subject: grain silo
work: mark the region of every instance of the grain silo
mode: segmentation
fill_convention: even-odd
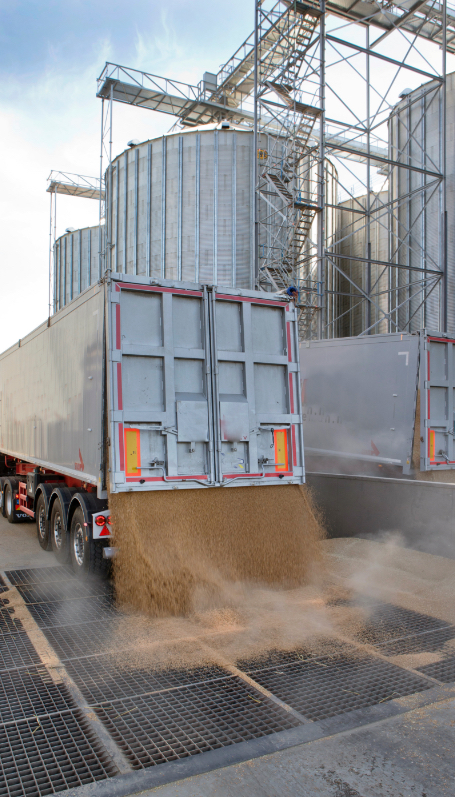
[[[372,334],[388,332],[387,322],[380,310],[388,313],[388,276],[383,266],[378,265],[374,261],[386,262],[388,258],[389,228],[388,191],[383,191],[370,195],[370,225],[363,214],[367,206],[367,195],[349,199],[339,205],[338,225],[336,230],[338,251],[344,258],[339,262],[346,277],[340,275],[338,285],[339,289],[338,308],[339,321],[334,336],[341,337],[358,335],[373,324]],[[370,317],[368,320],[366,303],[360,299],[360,293],[353,285],[370,294],[375,302],[371,304]],[[369,271],[362,260],[352,259],[351,257],[365,259],[370,258],[372,262]]]
[[[101,228],[101,239],[98,227],[67,232],[57,240],[54,255],[55,310],[60,309],[89,285],[97,281],[105,271],[163,279],[250,289],[257,286],[253,254],[254,187],[253,182],[253,135],[250,131],[231,128],[191,130],[168,135],[141,143],[135,143],[114,159],[106,175],[106,196],[105,223]],[[315,260],[316,220],[304,244],[306,266],[302,278],[312,278],[311,265]],[[330,163],[326,173],[327,197],[333,206],[336,189],[336,173]],[[277,227],[267,231],[285,251],[284,230]],[[327,218],[327,235],[334,237],[334,216],[331,210]],[[261,198],[260,214],[269,213],[267,201]],[[107,253],[101,266],[99,258],[100,245]],[[281,286],[271,281],[264,287],[272,291]],[[285,210],[285,200],[277,196],[274,201]],[[266,136],[259,142],[266,148]],[[264,243],[261,231],[259,246]]]
[[[442,131],[443,117],[443,97],[439,81],[431,81],[412,91],[403,92],[401,101],[395,106],[389,121],[389,152],[391,161],[401,163],[413,168],[392,167],[389,180],[389,198],[393,211],[390,217],[390,261],[410,268],[400,269],[391,293],[391,311],[395,311],[392,317],[402,330],[415,331],[424,327],[435,330],[444,328],[441,283],[427,278],[425,286],[419,284],[415,268],[437,270],[447,261],[447,332],[455,334],[455,256],[453,226],[455,207],[454,187],[455,167],[455,152],[453,148],[455,121],[453,112],[455,99],[455,72],[446,77],[446,139],[453,144],[447,147],[445,169]],[[446,216],[447,234],[444,233],[444,186],[442,177],[445,171],[446,189]]]

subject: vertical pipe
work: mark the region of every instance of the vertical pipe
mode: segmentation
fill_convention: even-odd
[[[320,0],[320,73],[319,96],[321,113],[320,117],[319,152],[318,177],[319,189],[319,204],[320,210],[318,214],[318,291],[320,295],[320,309],[318,314],[317,333],[319,338],[323,338],[325,323],[325,314],[324,310],[326,298],[325,293],[325,194],[324,186],[325,172],[325,38],[326,34],[325,23],[325,0]]]
[[[91,246],[92,232],[91,228],[89,228],[88,233],[88,246],[87,269],[87,286],[91,286]]]
[[[138,273],[138,214],[139,210],[138,205],[139,168],[139,151],[137,147],[135,148],[134,157],[135,160],[134,165],[134,231],[133,254],[133,272],[136,276]]]
[[[196,175],[195,194],[196,192],[195,201],[195,282],[199,283],[200,259],[200,161],[201,139],[200,133],[196,133]]]
[[[442,328],[443,332],[448,332],[448,240],[447,217],[446,177],[447,161],[447,142],[446,144],[447,133],[446,129],[447,125],[447,0],[443,0],[443,35],[442,58],[442,75],[443,79],[442,94],[442,174],[442,190],[443,194],[442,201],[443,208],[442,209],[443,253],[443,299]],[[453,326],[453,319],[451,319],[452,324]]]
[[[151,172],[152,168],[152,144],[149,142],[147,150],[147,190],[146,213],[146,276],[150,278],[151,270],[151,192],[152,182],[151,178],[152,176]]]
[[[128,151],[125,151],[124,156],[124,203],[123,214],[124,218],[123,231],[123,273],[128,273],[127,254],[127,234],[128,212]]]
[[[368,23],[366,29],[366,82],[367,150],[367,186],[366,209],[367,216],[366,225],[366,257],[367,261],[366,288],[366,292],[368,297],[366,309],[366,327],[368,330],[368,334],[371,334],[372,316],[371,291],[372,281],[371,249],[371,161],[370,157],[371,143],[370,97],[370,55],[369,51],[370,45],[370,31]]]
[[[118,242],[119,220],[119,212],[120,186],[119,177],[120,175],[119,162],[117,159],[116,168],[116,202],[115,225],[115,253],[114,268],[115,272],[118,272],[118,248],[119,240]]]
[[[166,259],[166,176],[167,168],[166,170],[167,150],[167,140],[165,136],[163,136],[162,143],[162,175],[161,208],[161,277],[165,279]]]
[[[218,130],[214,130],[214,219],[213,242],[213,284],[217,284],[218,279],[218,165],[219,157],[218,159],[219,141]]]
[[[67,300],[67,236],[64,239],[64,274],[63,297],[63,306],[66,306]]]
[[[53,289],[54,297],[54,307],[55,305],[55,261],[53,257],[52,232],[53,226],[53,193],[50,191],[50,217],[49,240],[49,268],[48,303],[48,316],[50,317],[52,313],[51,303],[52,301],[52,274],[53,272],[54,291]]]
[[[101,109],[101,131],[100,154],[100,191],[99,214],[99,239],[98,243],[99,247],[98,254],[98,276],[101,280],[102,270],[102,243],[103,229],[102,225],[103,211],[103,157],[104,135],[104,98],[102,98]]]
[[[183,137],[179,135],[178,142],[178,206],[177,211],[178,215],[177,222],[177,278],[180,282],[182,279],[182,216],[183,188]]]
[[[72,232],[70,235],[70,276],[69,297],[69,301],[72,301],[73,297],[73,243],[74,235]]]
[[[59,264],[58,277],[58,287],[57,306],[57,310],[61,309],[61,297],[62,275],[62,251],[61,240],[58,244],[58,260]]]
[[[236,240],[237,218],[237,140],[237,136],[235,132],[233,132],[232,137],[233,141],[232,164],[232,269],[231,286],[236,288],[236,258],[237,244]]]
[[[79,258],[78,279],[78,296],[82,291],[82,231],[80,228],[79,233]]]
[[[253,214],[252,237],[252,271],[250,288],[256,288],[259,275],[259,214],[258,191],[258,162],[257,158],[258,148],[258,105],[259,99],[258,95],[259,77],[259,49],[258,45],[259,33],[259,25],[260,5],[263,0],[255,0],[254,54],[254,119],[252,172],[253,194]]]

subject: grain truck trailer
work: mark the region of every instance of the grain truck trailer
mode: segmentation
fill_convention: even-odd
[[[111,552],[112,526],[109,507],[110,493],[163,490],[225,488],[303,483],[304,479],[303,441],[296,309],[285,300],[259,292],[113,275],[87,290],[0,357],[0,491],[2,512],[11,523],[28,519],[36,521],[39,544],[45,549],[52,549],[61,564],[70,561],[75,572],[82,574],[97,569]]]

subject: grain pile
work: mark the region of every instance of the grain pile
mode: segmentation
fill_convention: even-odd
[[[306,489],[298,485],[196,490],[180,490],[116,494],[110,497],[116,545],[119,549],[114,568],[117,599],[121,606],[155,617],[187,615],[195,611],[220,610],[226,601],[227,585],[261,585],[288,590],[306,584],[315,578],[322,564],[321,543],[324,533]]]

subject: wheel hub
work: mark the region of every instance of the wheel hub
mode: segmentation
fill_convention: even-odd
[[[60,514],[55,515],[53,530],[55,544],[58,549],[60,549],[62,545],[62,523]]]
[[[46,533],[46,529],[45,512],[44,507],[41,507],[40,510],[38,518],[38,524],[39,534],[41,539],[44,540]]]
[[[12,498],[12,494],[10,489],[7,490],[6,503],[6,507],[7,513],[10,517],[12,515],[13,507]]]
[[[80,523],[77,523],[74,533],[74,540],[73,544],[74,552],[74,556],[76,561],[79,566],[82,566],[84,562],[84,532],[82,527]]]

